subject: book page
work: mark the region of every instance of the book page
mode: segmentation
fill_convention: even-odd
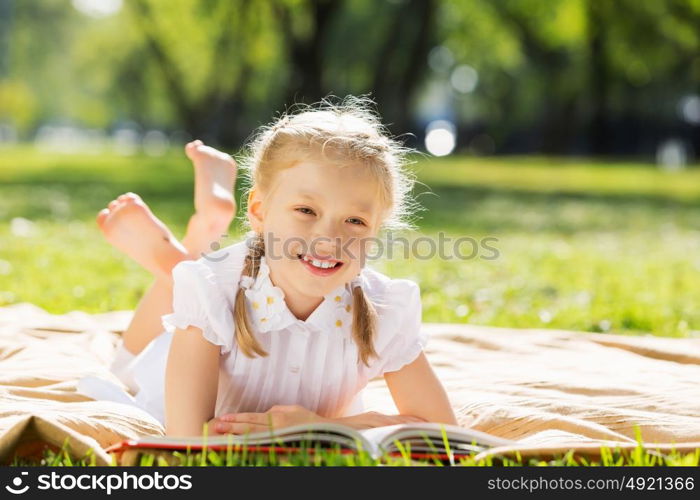
[[[335,435],[343,437],[345,441],[353,442],[357,439],[366,447],[368,443],[360,432],[350,427],[333,423],[312,423],[286,427],[275,432],[265,431],[241,435],[229,434],[225,435],[195,436],[178,437],[174,436],[155,436],[141,437],[137,441],[140,446],[151,444],[156,446],[161,445],[194,446],[210,445],[243,444],[271,444],[277,439],[285,441],[301,439],[324,440],[324,436]],[[339,440],[329,439],[328,442],[336,442]]]
[[[507,440],[478,431],[453,425],[426,422],[422,423],[399,424],[363,430],[359,432],[368,440],[384,448],[392,444],[394,440],[421,440],[425,434],[432,440],[442,442],[442,433],[444,428],[448,442],[471,444],[473,442],[484,447],[492,447],[513,444],[513,441]]]

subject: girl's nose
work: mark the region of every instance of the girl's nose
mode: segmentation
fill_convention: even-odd
[[[337,247],[341,246],[342,235],[337,225],[331,222],[319,222],[318,226],[315,231],[312,238],[313,249],[316,253],[324,255],[334,255]]]
[[[316,254],[322,256],[335,256],[337,249],[341,247],[340,243],[340,239],[336,236],[318,235],[312,239],[311,246],[311,251]]]

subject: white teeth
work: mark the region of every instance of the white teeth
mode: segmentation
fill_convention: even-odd
[[[326,269],[335,267],[338,263],[327,261],[321,261],[309,258],[309,257],[305,255],[301,258],[314,266],[319,268]]]

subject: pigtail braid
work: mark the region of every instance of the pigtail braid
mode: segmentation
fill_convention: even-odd
[[[250,324],[246,308],[245,290],[241,285],[236,295],[234,309],[234,315],[235,335],[238,346],[245,355],[251,358],[255,357],[256,354],[265,358],[268,354],[260,345],[253,332],[253,329]],[[254,239],[248,243],[249,251],[245,258],[245,263],[242,272],[242,276],[248,276],[254,279],[257,277],[259,270],[261,257],[264,256],[264,240],[261,234],[257,233]]]
[[[353,316],[352,335],[359,351],[358,356],[367,367],[369,363],[370,356],[379,357],[374,348],[373,338],[375,338],[377,321],[377,314],[373,305],[366,295],[361,286],[355,286],[352,291],[353,299]]]

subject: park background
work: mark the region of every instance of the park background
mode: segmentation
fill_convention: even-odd
[[[296,103],[313,103],[329,95],[370,94],[389,129],[421,152],[410,167],[417,174],[416,198],[423,207],[408,238],[435,237],[441,231],[452,237],[496,238],[497,260],[481,254],[469,260],[398,258],[372,263],[379,271],[420,282],[425,320],[476,324],[686,337],[700,335],[700,110],[700,2],[695,0],[470,0],[314,0],[0,0],[0,306],[29,301],[58,314],[77,309],[93,312],[133,308],[151,279],[147,272],[105,243],[94,220],[96,213],[122,192],[136,191],[180,237],[192,212],[192,169],[181,148],[189,138],[200,138],[235,155],[252,131]],[[242,234],[235,224],[221,246],[232,243]]]

